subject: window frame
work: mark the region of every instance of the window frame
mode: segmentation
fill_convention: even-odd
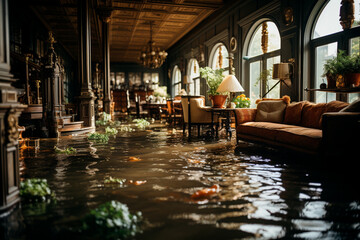
[[[265,18],[267,19],[262,19],[254,23],[252,28],[249,28],[252,30],[248,32],[248,38],[247,45],[245,51],[245,56],[248,56],[250,49],[250,45],[255,34],[264,22],[270,22],[274,23],[277,28],[280,38],[280,48],[276,50],[251,57],[248,57],[246,62],[245,63],[245,67],[244,76],[248,81],[248,89],[249,95],[251,94],[251,90],[252,84],[250,81],[250,67],[251,63],[255,62],[260,61],[260,67],[261,71],[267,70],[267,60],[271,58],[279,56],[281,60],[281,35],[278,24],[272,19]],[[260,90],[260,94],[259,98],[261,98],[266,92],[266,88],[265,84],[261,81]],[[280,95],[281,93],[281,85],[280,87]]]
[[[319,37],[317,38],[313,38],[316,25],[319,18],[323,11],[331,0],[327,1],[324,1],[319,9],[316,14],[316,17],[312,21],[309,43],[310,67],[309,65],[310,74],[310,78],[308,86],[313,89],[317,89],[320,87],[316,85],[316,60],[317,58],[316,53],[316,49],[319,47],[324,46],[331,43],[337,43],[337,52],[342,50],[349,54],[350,50],[350,40],[353,38],[360,37],[360,26],[355,27],[328,35]],[[348,102],[349,96],[346,94],[336,93],[336,100]],[[310,94],[310,101],[316,102],[316,92],[312,91]]]
[[[188,76],[191,77],[192,73],[191,75],[193,64],[193,62],[196,62],[197,64],[198,70],[197,68],[198,75],[199,76],[192,79],[191,79],[193,86],[193,93],[189,92],[190,95],[198,95],[196,94],[197,90],[196,83],[198,83],[199,87],[198,92],[200,96],[201,92],[201,81],[200,72],[199,70],[200,66],[198,60],[195,58],[191,58],[189,61],[188,66],[187,73],[188,71]]]
[[[216,53],[218,48],[221,46],[225,48],[228,54],[228,57],[230,53],[226,45],[221,41],[218,42],[213,46],[211,50],[209,59],[208,66],[211,68],[216,69],[214,68],[213,68],[213,64],[215,56]],[[224,70],[224,72],[229,71],[229,63],[227,67],[222,67]]]
[[[180,89],[181,91],[182,78],[182,74],[180,69],[178,65],[176,65],[173,67],[172,78],[172,88],[173,96],[176,96],[176,90],[175,92],[176,87],[180,84]],[[176,78],[176,72],[179,71],[180,73],[180,78],[178,82],[175,82]],[[179,92],[178,95],[180,92],[179,90]]]

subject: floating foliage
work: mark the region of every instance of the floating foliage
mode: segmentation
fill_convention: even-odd
[[[111,123],[111,114],[107,114],[106,112],[102,112],[100,115],[100,119],[96,121],[96,125],[99,126],[103,126],[107,125]]]
[[[133,122],[135,122],[137,127],[140,128],[144,129],[145,128],[150,125],[150,121],[149,123],[146,119],[134,119]]]
[[[77,153],[77,150],[72,147],[67,148],[63,149],[61,149],[56,146],[54,146],[55,153],[62,154],[73,154]]]
[[[125,184],[126,180],[127,179],[119,178],[112,178],[111,176],[107,178],[105,178],[104,183],[105,184],[109,184],[116,185],[114,184],[122,186]]]
[[[131,132],[136,130],[134,129],[129,126],[121,126],[119,129],[119,131],[124,132]]]
[[[118,132],[119,131],[115,128],[107,127],[105,129],[105,133],[108,135],[116,135]]]
[[[101,205],[97,208],[91,211],[85,218],[83,224],[83,229],[88,232],[93,234],[97,237],[111,239],[122,239],[135,236],[136,234],[141,232],[140,224],[142,221],[142,215],[140,211],[134,214],[130,213],[127,205],[121,203],[115,200],[108,202]]]
[[[98,142],[107,143],[109,139],[109,138],[108,134],[103,134],[96,132],[92,133],[91,132],[88,136],[88,140],[94,140]]]
[[[51,190],[49,187],[46,179],[42,179],[32,178],[31,179],[27,179],[20,184],[20,196],[26,200],[31,201],[39,201],[37,202],[45,201],[47,200],[55,197],[55,195]]]

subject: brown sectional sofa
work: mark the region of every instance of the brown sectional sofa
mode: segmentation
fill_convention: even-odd
[[[266,102],[266,106],[262,110],[241,108],[235,110],[236,118],[236,128],[237,140],[243,140],[264,143],[271,145],[308,153],[331,152],[349,146],[345,144],[339,144],[339,138],[341,143],[355,137],[359,143],[360,113],[348,112],[338,112],[342,109],[348,106],[348,103],[338,101],[334,101],[327,103],[320,103],[316,104],[305,101],[289,104],[282,102],[284,111],[279,113],[281,117],[273,120],[272,112],[263,112],[272,108],[273,104],[277,104],[283,100],[274,100]],[[265,118],[259,118],[259,111]],[[258,106],[259,109],[261,103]]]

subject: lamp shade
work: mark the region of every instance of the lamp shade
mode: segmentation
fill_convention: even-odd
[[[237,79],[234,75],[229,75],[225,77],[219,86],[217,90],[217,92],[244,92],[244,90],[243,88]]]
[[[288,63],[279,63],[277,64],[273,64],[273,79],[286,79],[290,78],[290,64]]]

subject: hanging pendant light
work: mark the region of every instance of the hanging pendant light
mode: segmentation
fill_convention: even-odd
[[[141,53],[140,60],[142,65],[148,68],[154,69],[157,68],[161,67],[166,58],[168,54],[168,53],[163,50],[161,52],[160,48],[156,47],[155,48],[155,43],[152,38],[152,26],[153,22],[151,20],[150,25],[150,40],[145,48]]]

